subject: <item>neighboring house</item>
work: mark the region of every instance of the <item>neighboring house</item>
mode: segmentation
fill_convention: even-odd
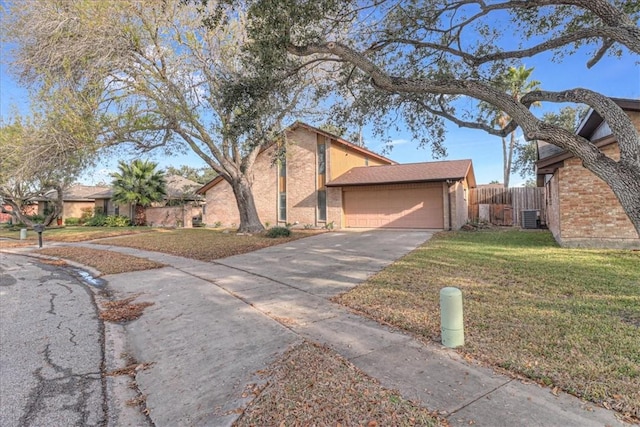
[[[610,187],[599,178],[582,166],[582,161],[566,151],[547,143],[539,142],[537,167],[538,185],[546,186],[547,225],[560,245],[570,247],[640,248],[640,238]],[[620,154],[618,144],[609,127],[597,113],[591,110],[578,128],[577,134],[595,143],[603,154],[615,160],[619,160]],[[622,99],[613,99],[629,115],[636,128],[640,130],[640,100]]]
[[[263,223],[319,227],[331,225],[336,228],[356,227],[373,228],[414,228],[437,229],[460,228],[467,220],[466,192],[468,188],[476,185],[470,160],[399,165],[393,161],[322,130],[297,121],[285,130],[287,143],[284,159],[273,162],[275,144],[268,147],[258,156],[250,180],[259,217]],[[203,220],[207,225],[220,224],[227,226],[239,226],[239,216],[233,191],[227,182],[219,177],[204,185],[198,192],[206,197],[206,210]]]
[[[34,204],[29,204],[22,207],[22,212],[27,215],[36,215],[38,212],[38,207],[37,203],[32,203]],[[7,213],[0,212],[0,223],[11,223],[13,220],[11,214]],[[12,207],[6,203],[3,207],[6,211],[12,211]]]
[[[201,184],[177,175],[170,175],[165,177],[167,184],[167,194],[164,201],[146,208],[147,225],[156,226],[178,226],[191,227],[195,217],[199,221],[202,216],[202,208],[201,197],[195,192],[200,188]],[[113,190],[110,186],[92,195],[95,201],[95,208],[108,215],[124,215],[132,219],[135,215],[135,207],[129,204],[117,204],[112,201]]]
[[[200,219],[202,215],[202,207],[201,198],[195,191],[202,186],[198,183],[179,176],[171,175],[166,177],[167,185],[167,195],[164,202],[155,204],[147,209],[147,221],[148,225],[165,226],[178,226],[191,227],[194,218]],[[83,216],[83,212],[87,212],[91,215],[95,213],[101,213],[107,215],[121,215],[134,218],[134,207],[128,204],[115,204],[112,199],[113,189],[109,186],[96,186],[74,185],[63,191],[63,211],[62,215],[63,221],[68,218],[79,218]],[[49,192],[42,198],[38,199],[38,214],[44,214],[51,202],[57,198],[57,192],[54,190]]]
[[[89,186],[77,184],[63,190],[63,209],[62,216],[63,220],[67,218],[80,218],[84,211],[92,211],[95,207],[95,200],[94,193],[109,190],[109,187],[103,186]],[[57,190],[51,190],[45,194],[45,197],[37,199],[38,203],[38,213],[44,215],[53,201],[57,199]]]

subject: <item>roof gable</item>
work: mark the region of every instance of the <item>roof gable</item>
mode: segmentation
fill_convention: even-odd
[[[329,187],[400,183],[411,183],[435,181],[455,181],[467,178],[471,187],[476,186],[471,159],[431,162],[375,166],[353,168],[325,185]]]
[[[352,143],[334,134],[300,121],[296,121],[291,125],[284,129],[283,132],[292,131],[296,130],[298,128],[303,128],[311,132],[325,136],[339,144],[349,149],[360,153],[390,165],[397,164],[396,162],[365,148]],[[213,179],[199,188],[196,192],[198,194],[204,194],[209,190],[224,180],[221,176],[218,176]]]
[[[591,141],[605,139],[607,136],[611,136],[611,132],[606,123],[603,119],[595,110],[591,109],[582,121],[576,131],[576,134]],[[543,141],[538,141],[538,162],[543,161],[545,165],[549,164],[548,158],[551,163],[564,160],[573,156],[565,150],[550,143]],[[617,98],[610,98],[626,112],[640,111],[640,100]],[[614,138],[609,138],[607,143],[611,143],[616,142]]]
[[[336,135],[318,128],[296,120],[296,122],[284,130],[294,130],[300,127],[302,127],[312,132],[328,137],[341,145],[365,155],[379,160],[385,163],[392,164],[396,164],[398,163],[363,147],[361,147]]]

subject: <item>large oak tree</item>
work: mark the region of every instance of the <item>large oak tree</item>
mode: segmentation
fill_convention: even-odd
[[[311,65],[323,60],[343,65],[333,76],[337,90],[350,95],[353,100],[351,112],[368,117],[380,130],[388,129],[392,120],[399,116],[421,143],[428,143],[438,152],[444,152],[443,120],[503,137],[520,127],[526,140],[543,140],[565,149],[582,160],[584,166],[610,186],[640,235],[640,135],[626,113],[606,95],[584,88],[570,88],[558,91],[533,90],[515,98],[507,91],[501,90],[499,81],[509,67],[521,65],[521,59],[549,53],[558,61],[569,55],[583,55],[588,68],[595,67],[605,55],[640,55],[640,4],[634,0],[498,0],[494,1],[470,0],[445,1],[441,0],[320,0],[312,2],[297,0],[256,0],[252,10],[260,24],[253,27],[256,50],[278,64],[276,52],[288,52],[289,56],[306,58]],[[547,123],[531,111],[530,107],[537,102],[587,105],[603,117],[618,141],[621,155],[617,161],[606,156],[591,142],[557,125]],[[504,126],[493,126],[478,114],[480,103],[490,104],[512,120]],[[287,61],[283,54],[281,64]]]
[[[15,45],[12,67],[25,83],[38,90],[39,96],[44,97],[63,91],[71,95],[65,100],[70,104],[90,105],[97,128],[96,139],[106,146],[126,143],[144,151],[162,149],[167,153],[193,151],[233,187],[240,216],[240,232],[255,232],[263,229],[255,207],[252,191],[252,169],[257,156],[279,133],[282,121],[291,116],[302,101],[312,99],[303,95],[308,86],[299,73],[277,78],[266,77],[257,72],[252,60],[242,49],[247,40],[246,28],[249,24],[242,4],[237,3],[233,9],[212,1],[204,5],[177,0],[117,1],[69,0],[41,0],[32,2],[13,2],[3,32]],[[202,16],[217,17],[209,20],[203,25]]]

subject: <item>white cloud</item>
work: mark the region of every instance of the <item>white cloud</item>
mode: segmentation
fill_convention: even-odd
[[[388,145],[394,146],[399,145],[405,144],[411,141],[407,140],[408,139],[394,139],[393,141],[392,139]]]

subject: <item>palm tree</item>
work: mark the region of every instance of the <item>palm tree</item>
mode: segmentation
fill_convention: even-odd
[[[528,81],[534,68],[526,68],[523,64],[519,67],[510,67],[501,79],[498,84],[500,88],[510,94],[514,100],[519,101],[522,96],[528,92],[539,89],[540,82],[535,80]],[[515,130],[509,134],[509,142],[506,137],[502,137],[503,159],[503,180],[504,188],[508,188],[512,169],[513,155],[517,142]],[[481,107],[484,111],[488,111],[493,116],[492,123],[503,128],[507,126],[512,119],[507,114],[501,111],[496,111],[494,107],[483,103]],[[538,106],[538,103],[533,104]]]
[[[146,221],[145,208],[155,202],[162,201],[166,193],[166,183],[164,172],[156,170],[157,164],[149,161],[135,160],[130,165],[120,160],[118,167],[120,171],[112,174],[114,191],[112,198],[113,202],[118,203],[128,203],[135,207],[135,225],[145,225]]]

